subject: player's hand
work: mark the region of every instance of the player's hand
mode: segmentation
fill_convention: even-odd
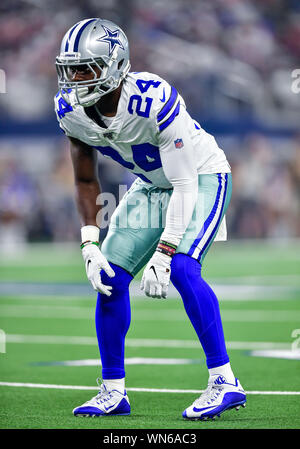
[[[144,270],[144,271],[141,283],[141,288],[145,293],[148,296],[155,298],[166,298],[167,296],[170,279],[171,270],[170,267],[171,261],[171,257],[156,251],[148,263]]]
[[[92,243],[85,245],[82,249],[82,253],[85,264],[87,276],[92,285],[94,290],[109,296],[111,295],[112,286],[104,285],[101,280],[100,271],[104,270],[106,274],[110,277],[114,277],[115,274],[104,255],[100,251],[99,247]]]

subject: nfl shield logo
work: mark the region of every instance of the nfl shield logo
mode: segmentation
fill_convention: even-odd
[[[176,139],[174,142],[176,148],[179,149],[183,147],[184,146],[183,141],[181,138],[180,139]]]

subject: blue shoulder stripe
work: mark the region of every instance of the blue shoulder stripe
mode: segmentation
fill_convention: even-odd
[[[174,105],[176,101],[178,94],[177,90],[172,86],[171,89],[171,93],[169,98],[167,102],[163,107],[159,113],[158,112],[157,121],[159,122],[165,118],[166,116],[170,111]]]
[[[97,20],[94,18],[89,20],[85,23],[84,23],[77,33],[77,35],[74,43],[74,47],[73,51],[76,52],[78,52],[79,41],[82,33],[87,26],[88,25],[92,22]]]
[[[180,101],[178,101],[178,102],[175,109],[171,115],[170,115],[168,119],[163,122],[159,125],[159,130],[162,131],[172,123],[177,115],[179,114],[180,108]]]

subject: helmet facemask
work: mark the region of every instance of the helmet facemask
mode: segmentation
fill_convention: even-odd
[[[130,68],[129,60],[127,66],[122,70],[124,63],[120,64],[117,60],[118,47],[115,49],[109,59],[105,56],[96,59],[92,57],[85,60],[80,59],[80,53],[69,54],[71,53],[62,54],[56,58],[56,67],[58,75],[58,83],[63,99],[69,103],[66,93],[71,89],[75,95],[75,102],[84,107],[92,106],[103,96],[118,88],[121,82],[125,78]],[[72,68],[80,67],[81,66],[87,66],[94,75],[93,79],[80,81],[72,81],[72,76],[71,72]],[[111,75],[116,72],[120,72],[118,77]],[[95,68],[99,69],[100,77],[96,71]]]

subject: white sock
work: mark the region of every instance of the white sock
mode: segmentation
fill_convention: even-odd
[[[103,383],[108,390],[116,390],[122,393],[124,393],[125,389],[125,378],[121,378],[123,379],[103,379]]]
[[[229,361],[227,364],[221,365],[222,366],[212,368],[208,370],[209,372],[209,376],[210,380],[213,376],[217,376],[220,375],[224,377],[225,377],[227,383],[235,384],[235,377],[233,373]]]

